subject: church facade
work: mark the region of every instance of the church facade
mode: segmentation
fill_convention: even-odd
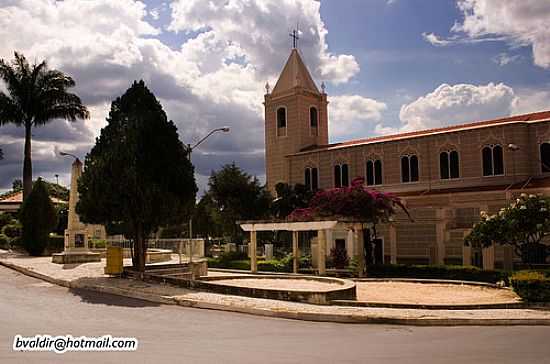
[[[511,268],[518,259],[510,247],[473,248],[464,246],[463,240],[479,217],[481,211],[494,213],[521,194],[550,194],[550,111],[545,111],[434,129],[329,144],[328,127],[328,100],[323,85],[319,91],[297,49],[293,49],[273,90],[265,89],[265,136],[266,176],[268,189],[274,194],[276,183],[304,184],[312,190],[348,186],[355,177],[362,176],[369,187],[380,191],[396,193],[405,202],[415,222],[409,221],[404,215],[398,214],[394,222],[378,227],[373,260],[378,263],[445,264],[477,265],[485,269]],[[350,256],[356,255],[349,231],[334,231],[327,241],[327,253],[334,246],[345,247]]]

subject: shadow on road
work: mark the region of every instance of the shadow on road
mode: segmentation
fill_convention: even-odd
[[[106,293],[99,292],[78,288],[72,288],[68,290],[72,294],[80,297],[82,302],[93,304],[102,304],[111,306],[132,307],[136,308],[149,307],[155,307],[160,306],[160,304],[137,299],[120,296]]]

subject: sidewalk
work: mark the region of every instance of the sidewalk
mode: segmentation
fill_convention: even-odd
[[[375,323],[430,326],[481,325],[550,325],[550,310],[520,309],[449,310],[402,309],[390,308],[331,306],[321,306],[302,303],[234,296],[195,291],[178,287],[109,277],[103,274],[104,261],[100,263],[87,263],[69,267],[51,263],[49,258],[9,257],[0,259],[0,264],[28,275],[70,288],[85,289],[141,299],[159,303],[244,313],[272,317],[313,321],[348,323]]]

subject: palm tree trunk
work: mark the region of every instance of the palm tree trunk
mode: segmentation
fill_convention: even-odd
[[[32,126],[31,122],[25,122],[25,139],[24,152],[23,175],[23,200],[29,195],[32,190],[32,172],[31,149],[31,136]]]

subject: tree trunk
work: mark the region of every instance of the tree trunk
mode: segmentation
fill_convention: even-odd
[[[23,174],[23,202],[28,195],[29,195],[32,190],[32,172],[31,149],[31,138],[32,124],[29,122],[25,122],[25,140],[24,151]]]
[[[142,227],[138,226],[135,232],[134,248],[133,267],[138,273],[138,278],[143,280],[143,274],[145,270],[145,252],[146,254],[145,238]]]

